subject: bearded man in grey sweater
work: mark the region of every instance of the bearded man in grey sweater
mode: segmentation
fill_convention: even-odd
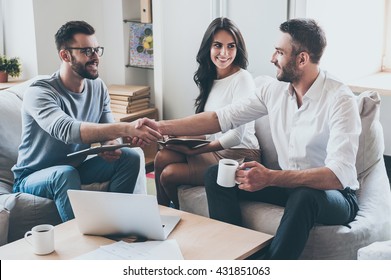
[[[108,191],[115,192],[132,193],[137,179],[140,167],[139,153],[127,147],[101,153],[97,156],[86,160],[86,156],[67,157],[67,154],[90,147],[91,143],[99,142],[108,145],[118,144],[122,137],[133,139],[132,143],[139,146],[143,146],[157,140],[162,135],[147,127],[135,128],[134,123],[115,123],[110,108],[110,100],[106,85],[99,77],[98,67],[100,58],[103,54],[104,48],[100,46],[96,37],[94,27],[83,21],[70,21],[63,25],[56,33],[55,40],[61,63],[60,69],[50,77],[34,82],[24,94],[22,113],[23,126],[21,146],[19,146],[18,159],[13,169],[15,179],[13,192],[25,192],[54,200],[62,220],[66,221],[75,218],[67,195],[67,189],[80,189],[82,184],[110,181]]]

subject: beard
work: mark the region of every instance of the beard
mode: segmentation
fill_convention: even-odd
[[[71,67],[73,71],[74,71],[83,78],[90,79],[94,80],[99,77],[99,73],[98,70],[88,70],[88,66],[94,64],[95,64],[95,60],[92,60],[83,65],[82,63],[76,61],[76,60],[72,55],[71,58],[71,62],[72,66]]]
[[[298,70],[296,65],[296,61],[295,59],[291,59],[286,65],[281,67],[276,64],[275,64],[278,69],[280,69],[280,73],[277,73],[277,74],[276,78],[280,81],[291,83],[298,81],[300,79],[301,75]]]

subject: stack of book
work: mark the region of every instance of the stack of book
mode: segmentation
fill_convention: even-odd
[[[150,86],[126,85],[109,85],[108,90],[111,101],[111,109],[113,113],[117,113],[126,114],[134,113],[149,108],[150,104]]]

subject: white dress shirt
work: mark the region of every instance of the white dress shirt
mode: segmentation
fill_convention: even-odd
[[[359,188],[355,163],[361,129],[361,122],[355,96],[348,87],[331,76],[325,71],[320,71],[318,77],[303,97],[302,105],[299,109],[293,87],[289,84],[275,80],[258,89],[255,96],[245,100],[238,104],[233,104],[216,111],[223,132],[247,122],[251,121],[265,115],[269,115],[271,134],[278,156],[279,165],[284,170],[302,170],[319,167],[328,167],[337,177],[344,188],[349,187],[354,190]]]

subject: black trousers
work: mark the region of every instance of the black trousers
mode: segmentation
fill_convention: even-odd
[[[216,182],[217,176],[218,165],[210,166],[205,175],[205,182],[209,211],[211,218],[237,225],[242,226],[242,219],[239,201],[243,199],[270,203],[285,207],[281,222],[265,256],[266,259],[282,259],[286,260],[299,258],[306,244],[309,234],[315,223],[326,225],[342,225],[347,224],[355,218],[358,210],[358,205],[355,192],[347,188],[343,191],[335,190],[318,190],[306,187],[291,188],[273,187],[268,187],[256,192],[249,192],[238,189],[237,187],[229,188],[219,186]]]

